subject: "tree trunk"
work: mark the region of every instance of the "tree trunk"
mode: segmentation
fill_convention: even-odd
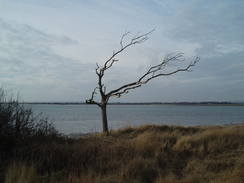
[[[107,104],[106,103],[101,106],[102,118],[103,128],[103,132],[108,132],[108,128],[107,113],[107,109],[106,111]]]

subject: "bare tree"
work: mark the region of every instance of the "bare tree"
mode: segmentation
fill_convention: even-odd
[[[142,43],[149,39],[148,35],[154,31],[154,29],[148,33],[142,34],[138,33],[132,38],[128,44],[124,45],[123,42],[124,38],[131,32],[127,32],[122,35],[120,42],[120,48],[118,51],[114,51],[111,57],[106,61],[101,68],[96,62],[96,73],[98,77],[98,85],[93,91],[90,99],[86,100],[86,104],[96,104],[101,108],[102,114],[103,132],[108,132],[107,109],[107,104],[110,98],[111,97],[115,97],[120,98],[122,94],[128,93],[130,90],[135,89],[142,86],[142,84],[146,84],[151,80],[158,77],[163,76],[167,76],[183,71],[192,71],[188,69],[194,65],[201,59],[198,57],[192,62],[184,68],[175,70],[171,72],[166,73],[162,73],[162,71],[169,62],[176,61],[184,61],[183,53],[173,54],[166,56],[162,62],[157,65],[150,67],[145,74],[140,77],[137,81],[129,83],[108,92],[106,92],[106,87],[103,83],[102,80],[106,70],[112,67],[114,63],[118,61],[115,57],[116,56],[127,48],[133,45]],[[101,98],[101,102],[97,102],[93,99],[97,93],[99,91]]]

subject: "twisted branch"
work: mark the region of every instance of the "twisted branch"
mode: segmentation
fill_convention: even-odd
[[[86,100],[86,103],[89,104],[95,104],[99,106],[100,106],[100,104],[94,101],[94,98],[97,93],[96,94],[96,90],[99,88],[97,87],[93,89],[95,90],[92,92],[91,98]]]
[[[123,42],[125,37],[131,32],[126,31],[125,34],[122,35],[120,42],[120,49],[117,51],[116,52],[114,51],[112,55],[104,64],[102,68],[101,69],[97,62],[96,65],[97,66],[95,70],[97,75],[98,75],[98,87],[95,88],[90,99],[85,101],[87,102],[85,103],[91,104],[95,104],[101,106],[102,103],[104,103],[108,102],[109,98],[111,95],[111,93],[107,94],[104,92],[106,92],[106,88],[105,87],[102,83],[102,79],[104,75],[105,70],[106,70],[113,66],[114,63],[118,61],[119,60],[113,58],[127,48],[135,44],[137,44],[142,43],[148,39],[150,38],[146,37],[152,32],[155,30],[153,28],[153,30],[147,33],[140,35],[139,36],[139,32],[134,36],[128,44],[124,46]],[[100,94],[102,98],[102,102],[100,103],[94,101],[94,98],[97,93],[96,92],[97,89],[99,89]],[[130,88],[126,89],[122,92],[118,93],[113,93],[113,96],[121,96],[122,93],[126,93],[128,89]]]
[[[106,88],[102,83],[102,79],[104,75],[105,70],[106,70],[113,66],[114,63],[119,60],[114,59],[114,57],[130,46],[137,44],[142,43],[148,39],[150,38],[146,37],[155,30],[153,28],[153,30],[145,34],[139,35],[139,31],[131,40],[130,43],[124,46],[123,43],[124,37],[125,37],[131,32],[126,32],[122,36],[120,42],[120,50],[116,51],[117,52],[114,51],[111,57],[105,62],[103,67],[101,69],[97,63],[96,73],[98,76],[98,87],[95,88],[90,99],[85,101],[87,102],[85,103],[91,104],[95,104],[101,107],[102,105],[107,103],[110,97],[115,97],[119,98],[124,94],[129,92],[129,90],[135,89],[142,86],[142,84],[146,84],[147,83],[151,80],[158,77],[163,76],[167,76],[180,72],[185,71],[189,72],[193,70],[188,70],[192,67],[201,59],[198,57],[187,66],[187,67],[175,70],[171,72],[166,73],[162,73],[162,71],[169,62],[176,61],[181,61],[179,62],[185,61],[183,53],[174,54],[169,54],[169,55],[165,57],[163,61],[157,65],[150,67],[146,73],[135,82],[130,83],[122,86],[109,92],[106,95]],[[101,103],[96,102],[95,103],[94,98],[97,93],[96,92],[97,88],[99,90],[101,97]]]
[[[122,94],[130,92],[129,91],[129,90],[141,87],[142,84],[146,84],[147,83],[151,80],[157,77],[162,76],[168,76],[177,73],[177,72],[186,71],[190,72],[189,68],[194,66],[200,59],[199,57],[198,57],[185,68],[176,70],[168,73],[156,73],[164,69],[167,64],[171,61],[183,61],[186,59],[179,59],[183,57],[183,53],[179,53],[175,55],[171,54],[166,57],[161,63],[148,69],[148,70],[142,77],[138,79],[138,81],[127,84],[120,87],[114,90],[111,91],[106,95],[111,96],[117,97],[119,98]]]
[[[103,68],[101,68],[102,71],[106,70],[112,66],[115,61],[119,61],[113,58],[127,48],[135,44],[139,44],[144,42],[145,41],[149,39],[147,36],[152,33],[155,29],[154,29],[149,32],[141,35],[139,35],[139,31],[131,40],[130,43],[124,46],[123,43],[124,37],[125,37],[129,34],[130,34],[129,30],[128,32],[126,31],[122,36],[120,42],[120,46],[121,46],[120,50],[116,51],[116,52],[114,51],[112,55],[104,64]]]

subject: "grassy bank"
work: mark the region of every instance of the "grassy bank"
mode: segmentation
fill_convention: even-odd
[[[39,142],[31,143],[19,149],[15,156],[5,162],[5,166],[2,170],[2,174],[6,183],[42,182],[77,183],[127,182],[136,183],[150,182],[159,183],[168,183],[173,182],[178,183],[216,182],[214,183],[232,182],[239,183],[244,182],[244,125],[236,125],[225,127],[218,126],[204,127],[191,127],[146,125],[134,128],[129,127],[116,131],[112,131],[109,136],[103,134],[91,135],[84,138],[71,139],[57,136],[44,141],[45,143]]]

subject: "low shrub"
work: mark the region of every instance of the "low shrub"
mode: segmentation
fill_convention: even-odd
[[[31,107],[27,105],[20,101],[19,94],[15,98],[11,90],[7,90],[2,87],[0,89],[0,164],[4,165],[8,164],[11,159],[16,158],[23,158],[24,155],[29,156],[31,151],[33,154],[33,150],[42,144],[46,144],[54,140],[53,139],[58,137],[58,134],[53,125],[49,123],[47,118],[44,118],[41,114],[34,116],[33,112]],[[1,172],[5,171],[3,167],[0,171]]]

